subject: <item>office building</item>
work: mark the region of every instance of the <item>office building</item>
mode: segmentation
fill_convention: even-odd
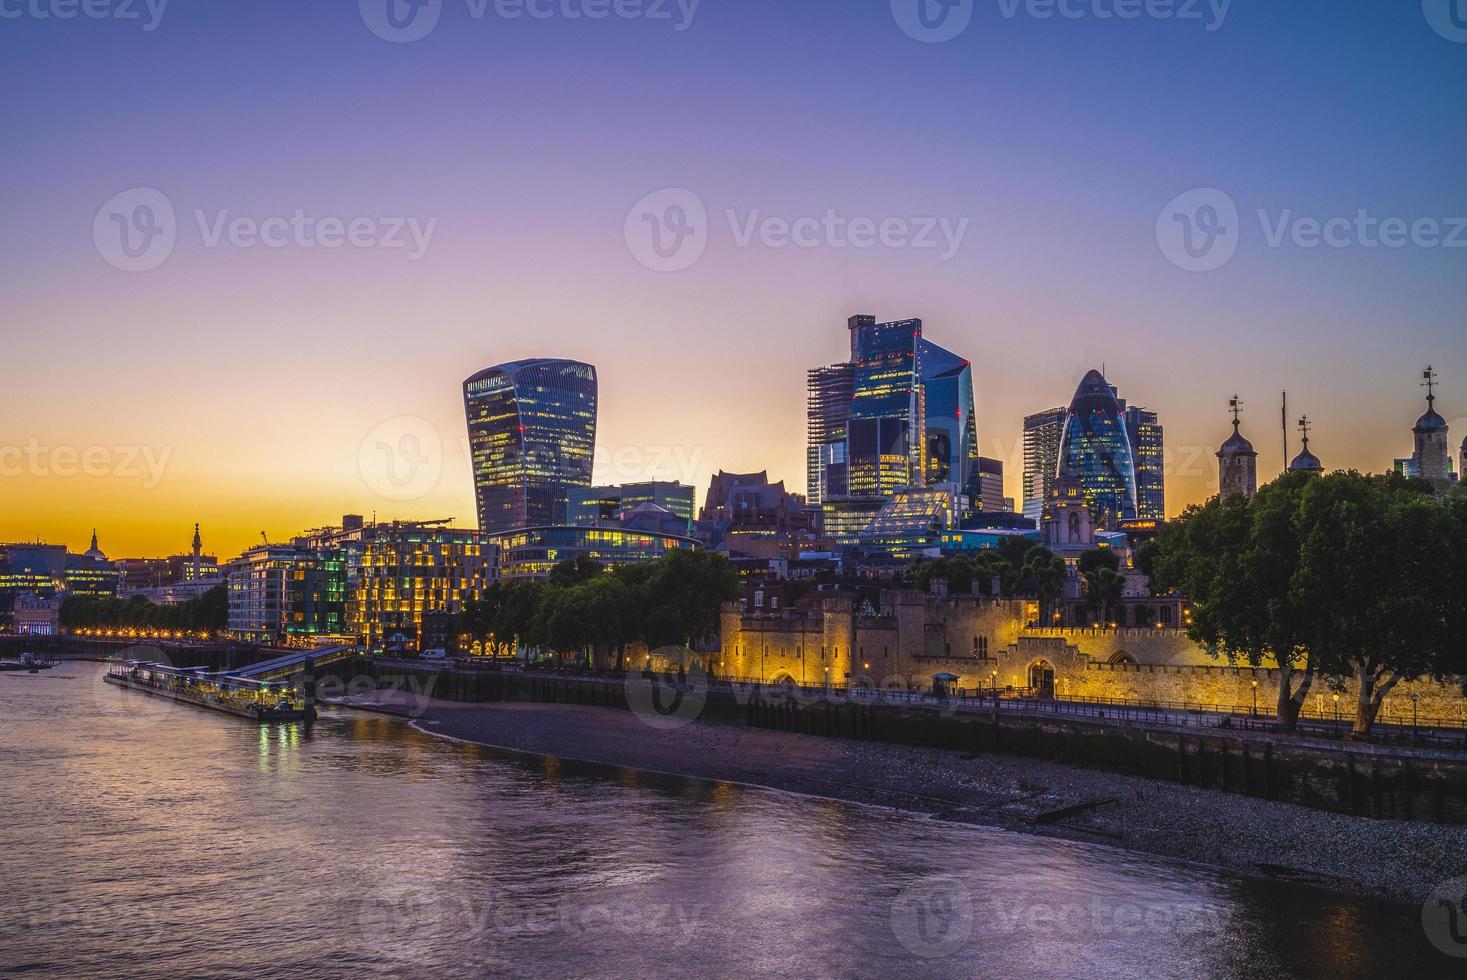
[[[227,566],[228,632],[238,640],[268,646],[288,646],[309,643],[314,636],[342,636],[345,632],[346,581],[341,557],[292,545],[263,544],[249,549]]]
[[[1166,518],[1164,464],[1164,433],[1157,414],[1142,408],[1128,405],[1123,398],[1118,401],[1123,410],[1128,437],[1132,449],[1135,472],[1134,479],[1136,490],[1136,517],[1143,520],[1162,521]]]
[[[578,526],[609,526],[624,522],[632,512],[649,506],[664,509],[681,520],[682,526],[678,534],[691,535],[694,516],[694,488],[675,482],[649,482],[607,487],[573,487],[568,490],[568,524]]]
[[[638,530],[624,526],[547,526],[518,529],[486,536],[486,545],[495,548],[498,554],[500,576],[507,580],[524,579],[546,579],[557,564],[574,559],[589,559],[609,568],[659,559],[678,549],[696,549],[702,546],[697,540],[680,535]]]
[[[846,467],[846,430],[853,396],[854,364],[844,363],[810,370],[807,374],[807,499],[811,506],[818,508],[827,497],[846,495],[849,489]]]
[[[1068,415],[1067,408],[1059,407],[1025,417],[1024,423],[1024,450],[1025,466],[1023,478],[1023,515],[1037,523],[1042,515],[1045,501],[1048,497],[1058,470],[1060,448]]]
[[[372,650],[385,649],[391,640],[394,646],[409,650],[417,649],[425,615],[436,613],[459,614],[468,599],[477,599],[499,575],[498,553],[489,536],[475,531],[446,527],[446,522],[394,522],[390,524],[372,524],[348,533],[359,536],[354,582],[347,603],[347,628]]]
[[[1083,379],[1069,408],[1060,449],[1058,478],[1073,480],[1090,509],[1096,528],[1111,531],[1122,521],[1137,518],[1137,466],[1124,411],[1114,389],[1099,371],[1091,370]]]
[[[569,488],[591,486],[596,427],[598,389],[595,369],[591,365],[567,360],[540,359],[520,361],[491,368],[468,379],[463,387],[480,530],[489,533],[530,526],[563,524],[567,521]]]

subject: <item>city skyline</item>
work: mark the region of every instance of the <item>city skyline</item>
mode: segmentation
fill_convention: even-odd
[[[1467,432],[1467,285],[1459,247],[1378,245],[1381,223],[1467,215],[1460,169],[1467,138],[1446,95],[1467,83],[1467,58],[1412,5],[1374,5],[1342,17],[1326,2],[1232,8],[1218,29],[1175,21],[1043,20],[979,10],[964,35],[933,45],[909,36],[884,4],[703,3],[690,26],[613,18],[601,22],[469,21],[457,7],[429,37],[396,45],[375,34],[353,5],[316,9],[265,0],[249,9],[171,7],[155,30],[87,19],[5,21],[13,44],[0,76],[36,96],[9,107],[12,233],[1,245],[8,275],[5,448],[21,452],[20,474],[7,469],[0,539],[44,538],[82,549],[95,525],[114,554],[169,553],[199,520],[221,553],[328,521],[343,512],[474,521],[459,382],[477,367],[537,356],[577,358],[602,371],[597,485],[674,477],[703,490],[713,473],[763,471],[802,489],[806,470],[805,370],[845,357],[835,326],[857,309],[922,318],[934,336],[973,361],[979,453],[1005,461],[1007,495],[1022,500],[1021,419],[1066,400],[1092,367],[1164,419],[1175,465],[1167,486],[1170,515],[1216,490],[1213,454],[1231,431],[1223,405],[1239,393],[1264,483],[1282,467],[1278,392],[1315,422],[1315,448],[1331,467],[1381,471],[1411,452],[1410,424],[1422,413],[1413,381],[1428,362],[1443,372],[1437,406],[1456,434]],[[1158,234],[1171,201],[1213,187],[1236,206],[1243,234],[1228,262],[1203,272],[1180,267]],[[687,267],[663,272],[628,237],[650,196],[685,188],[707,213],[705,248]],[[132,190],[153,188],[178,216],[174,249],[158,267],[129,273],[96,229],[136,214]],[[364,446],[422,436],[442,444],[427,487],[375,486],[361,475]],[[311,223],[364,221],[403,247],[260,245],[247,234],[300,211]],[[926,215],[939,248],[850,244],[851,222],[911,221],[909,239],[921,238]],[[101,450],[103,476],[39,476],[22,456],[32,444],[47,454]],[[840,237],[809,248],[782,241],[777,227],[836,213]],[[1348,219],[1351,247],[1309,246],[1306,223]],[[258,70],[262,49],[308,77]],[[1106,78],[1084,92],[1054,79]]]

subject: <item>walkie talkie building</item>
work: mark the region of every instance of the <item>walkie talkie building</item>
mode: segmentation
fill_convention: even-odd
[[[480,531],[491,533],[529,527],[567,524],[568,489],[591,486],[597,415],[598,385],[594,366],[570,360],[536,359],[514,362],[487,369],[464,382],[464,397]]]

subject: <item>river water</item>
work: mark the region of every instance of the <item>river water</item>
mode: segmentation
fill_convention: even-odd
[[[93,664],[70,664],[41,675],[0,674],[0,831],[0,973],[77,977],[636,976],[1318,977],[1322,978],[1463,976],[1462,963],[1437,955],[1423,935],[1418,912],[1291,885],[1260,882],[1119,850],[1031,837],[833,801],[499,752],[427,736],[393,718],[345,712],[329,714],[313,727],[265,726],[112,688]]]

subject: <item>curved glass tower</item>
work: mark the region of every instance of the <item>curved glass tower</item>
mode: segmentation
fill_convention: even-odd
[[[1060,448],[1058,477],[1077,480],[1097,528],[1113,528],[1119,521],[1135,519],[1137,515],[1137,492],[1135,457],[1124,415],[1115,391],[1100,372],[1092,370],[1084,378],[1069,409]]]
[[[569,360],[533,359],[497,366],[475,375],[463,384],[480,531],[491,533],[526,527],[567,524],[569,488],[591,486],[597,412],[598,380],[593,366]]]

